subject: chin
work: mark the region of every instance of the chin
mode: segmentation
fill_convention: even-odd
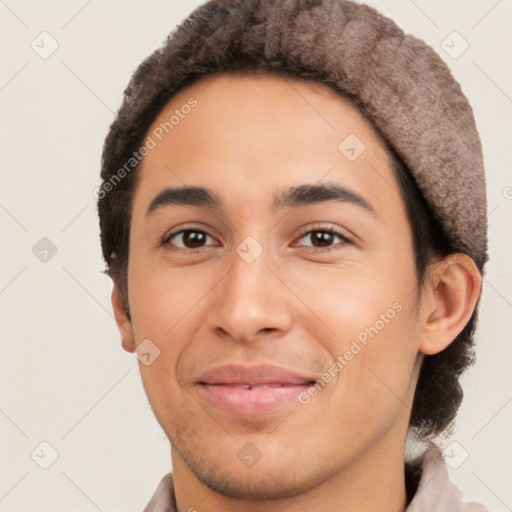
[[[212,453],[210,458],[198,457],[196,453],[180,453],[185,463],[199,481],[213,491],[227,497],[235,499],[264,500],[289,499],[313,489],[323,481],[329,478],[330,468],[320,465],[315,465],[312,457],[307,463],[301,463],[296,460],[293,453],[286,453],[274,454],[273,460],[269,460],[264,457],[252,467],[245,467],[236,456],[229,456]]]
[[[272,476],[272,472],[267,472],[261,469],[255,474],[250,470],[245,471],[243,476],[241,475],[235,476],[234,473],[238,472],[236,468],[231,473],[217,472],[217,473],[197,471],[193,471],[196,477],[205,485],[213,491],[227,497],[236,499],[253,500],[270,500],[291,498],[307,491],[311,486],[298,481],[278,480]]]

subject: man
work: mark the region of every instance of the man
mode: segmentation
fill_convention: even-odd
[[[104,146],[99,206],[103,254],[114,282],[112,302],[124,349],[138,354],[143,384],[154,413],[170,441],[173,473],[164,477],[145,511],[363,511],[486,510],[478,504],[463,505],[459,492],[450,482],[439,450],[432,444],[419,459],[406,465],[404,454],[408,432],[427,444],[451,425],[462,396],[458,378],[471,361],[473,336],[487,250],[485,184],[480,143],[469,104],[445,65],[433,51],[370,8],[341,0],[214,0],[197,9],[135,73]]]

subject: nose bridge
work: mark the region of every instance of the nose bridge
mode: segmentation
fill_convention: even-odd
[[[270,251],[266,250],[251,237],[247,237],[236,247],[230,260],[230,269],[220,283],[209,317],[209,321],[211,328],[219,332],[227,333],[236,340],[250,341],[268,330],[285,331],[290,328],[292,320],[292,313],[285,291],[277,278],[268,268]]]

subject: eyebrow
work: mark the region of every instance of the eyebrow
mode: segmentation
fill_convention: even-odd
[[[306,185],[293,186],[283,191],[279,191],[273,195],[272,211],[277,211],[286,208],[296,208],[330,201],[334,201],[353,204],[359,207],[376,217],[376,212],[369,202],[356,192],[336,184],[324,184],[318,185],[304,184]],[[219,195],[206,187],[187,186],[175,188],[167,188],[162,191],[153,199],[146,212],[146,218],[163,207],[176,205],[204,207],[216,210],[222,210],[222,201]]]

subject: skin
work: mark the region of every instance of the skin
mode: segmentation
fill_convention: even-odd
[[[481,277],[471,258],[457,253],[434,263],[423,286],[419,286],[415,268],[411,230],[385,147],[368,122],[345,100],[321,84],[267,75],[220,74],[200,81],[177,94],[161,112],[148,134],[192,97],[199,103],[144,159],[134,197],[127,287],[131,320],[127,317],[118,283],[113,287],[112,302],[124,349],[131,352],[146,338],[160,349],[160,355],[150,366],[140,365],[141,379],[154,412],[170,441],[178,510],[243,511],[405,510],[404,449],[412,401],[423,354],[435,354],[450,344],[469,320],[480,293]],[[226,363],[273,363],[319,379],[365,327],[371,326],[397,302],[402,310],[306,405],[295,400],[272,413],[241,418],[228,414],[204,400],[196,381],[204,370]],[[330,201],[276,211],[271,210],[272,194],[291,185],[336,183],[357,193],[369,203],[376,214],[350,202]],[[208,187],[222,198],[223,208],[218,211],[199,206],[167,205],[146,216],[150,203],[164,188],[185,185]],[[337,148],[349,134],[355,134],[367,147],[352,163]],[[207,233],[200,250],[188,249],[182,236],[164,240],[185,227]],[[237,246],[250,234],[264,251],[250,264],[236,252]],[[249,442],[261,453],[261,460],[247,468],[236,455]],[[338,230],[348,241],[334,236],[320,253],[312,230]]]

